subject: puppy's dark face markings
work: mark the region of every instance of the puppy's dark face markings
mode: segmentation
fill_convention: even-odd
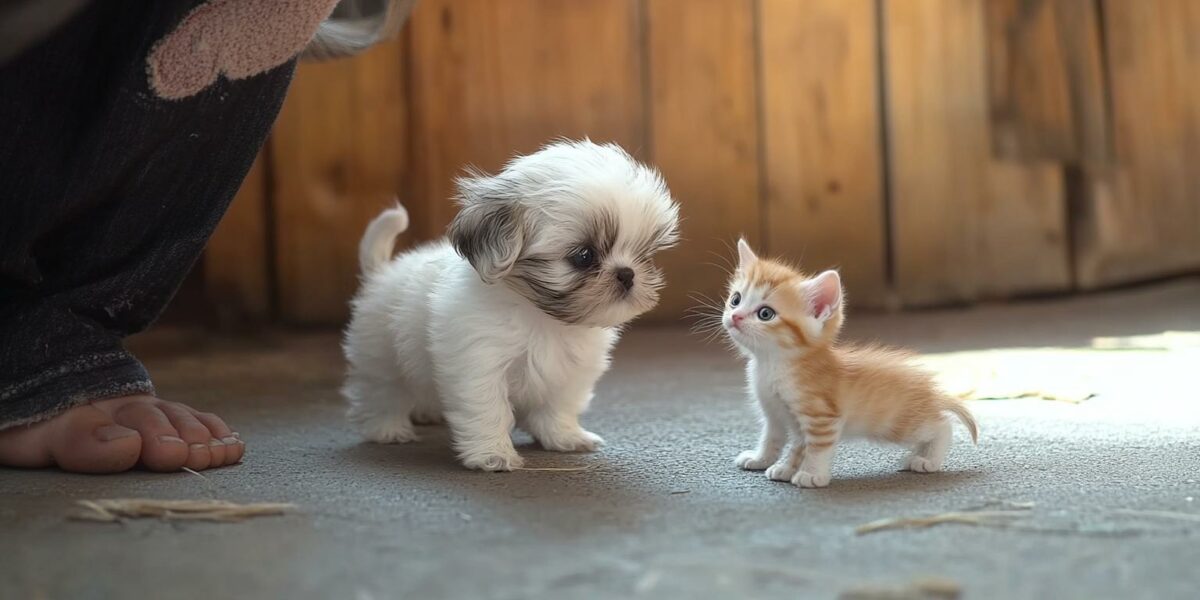
[[[663,276],[651,260],[656,252],[675,243],[678,211],[660,176],[615,146],[585,142],[554,143],[535,154],[513,160],[496,177],[473,171],[457,181],[462,210],[449,230],[451,242],[487,283],[504,283],[548,315],[567,323],[609,327],[620,325],[656,305]]]
[[[647,234],[641,233],[637,223],[629,224],[623,232],[617,212],[610,209],[598,208],[578,225],[568,229],[577,229],[578,237],[564,241],[562,248],[520,256],[509,277],[510,284],[544,312],[566,323],[590,323],[597,320],[607,322],[618,318],[605,315],[627,314],[626,320],[652,307],[657,301],[658,290],[663,282],[662,272],[653,264],[653,254],[675,242],[674,223],[660,225]]]
[[[526,254],[519,258],[510,276],[513,286],[547,314],[567,323],[579,323],[587,316],[596,300],[593,289],[604,276],[607,269],[606,262],[617,240],[618,226],[616,217],[611,211],[599,210],[589,216],[580,228],[579,236],[562,248],[547,250],[540,254]]]

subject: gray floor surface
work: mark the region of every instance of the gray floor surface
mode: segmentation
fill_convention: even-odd
[[[961,589],[965,598],[1200,598],[1200,342],[1186,332],[1200,332],[1200,280],[1185,281],[1088,297],[893,315],[851,315],[848,337],[905,344],[930,354],[929,362],[949,379],[1003,393],[1039,392],[1061,398],[972,401],[983,435],[974,447],[959,430],[944,474],[897,473],[901,449],[851,441],[839,449],[830,488],[806,491],[734,468],[731,459],[756,437],[756,422],[741,393],[742,364],[719,344],[707,344],[683,330],[637,326],[623,339],[584,424],[606,438],[609,445],[596,455],[544,453],[519,436],[529,466],[587,468],[485,475],[456,466],[441,428],[424,428],[424,442],[401,446],[365,445],[343,422],[337,392],[342,365],[333,333],[267,334],[245,341],[169,332],[137,340],[163,396],[224,414],[249,444],[244,464],[198,475],[135,472],[114,476],[80,476],[48,471],[0,470],[0,598],[599,598],[896,597],[908,582],[935,576]],[[66,520],[76,500],[121,497],[285,501],[299,506],[292,515],[228,524],[139,521],[107,525]],[[856,535],[855,527],[879,519],[981,509],[1017,511],[1017,517],[988,526],[957,524]]]

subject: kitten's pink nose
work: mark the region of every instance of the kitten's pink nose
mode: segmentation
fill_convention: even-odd
[[[732,322],[735,327],[739,326],[742,321],[746,316],[738,313],[732,313],[731,318]]]

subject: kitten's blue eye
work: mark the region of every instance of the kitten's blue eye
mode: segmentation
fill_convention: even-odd
[[[775,318],[776,314],[775,310],[767,306],[763,306],[756,313],[759,320],[764,321],[769,321]]]
[[[731,307],[736,307],[740,304],[741,300],[741,296],[740,292],[735,292],[731,297],[729,303]]]
[[[589,247],[585,247],[579,249],[568,257],[568,261],[574,266],[579,269],[586,269],[590,267],[595,263],[596,257],[595,251]]]

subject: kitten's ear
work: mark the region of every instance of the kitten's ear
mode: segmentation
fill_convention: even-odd
[[[739,268],[744,268],[758,260],[758,258],[745,240],[744,238],[738,240],[737,246],[739,258]]]
[[[841,310],[842,304],[842,291],[839,273],[832,270],[827,270],[811,280],[806,285],[806,292],[808,303],[808,312],[810,316],[822,322],[827,320]]]

